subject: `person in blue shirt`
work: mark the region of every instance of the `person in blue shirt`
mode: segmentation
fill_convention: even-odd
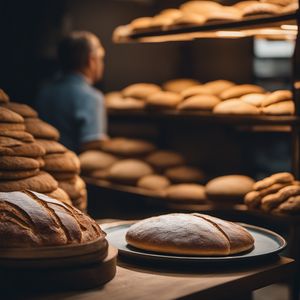
[[[60,142],[70,149],[78,153],[88,149],[95,149],[99,147],[102,140],[106,139],[107,135],[107,120],[103,94],[98,90],[92,86],[102,78],[104,66],[104,50],[98,38],[90,32],[78,31],[72,33],[64,38],[60,43],[58,49],[58,57],[62,71],[60,75],[51,82],[43,86],[40,91],[37,98],[37,108],[40,118],[53,125],[60,131],[61,137]]]

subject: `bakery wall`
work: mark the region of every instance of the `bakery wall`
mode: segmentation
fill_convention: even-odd
[[[221,40],[204,40],[188,43],[142,44],[116,45],[111,42],[112,31],[116,26],[127,23],[134,18],[153,14],[165,7],[176,6],[184,1],[174,1],[168,0],[160,1],[142,0],[138,1],[120,0],[46,0],[42,1],[32,0],[25,1],[9,0],[1,0],[0,5],[2,39],[0,61],[0,82],[14,100],[34,105],[35,96],[40,85],[57,71],[57,65],[55,59],[55,46],[61,36],[72,30],[90,30],[100,37],[106,49],[106,68],[104,80],[96,86],[105,92],[120,89],[131,83],[140,81],[159,83],[172,78],[181,77],[194,77],[202,81],[224,78],[238,82],[251,82],[254,78],[252,70],[252,39],[234,39],[225,43]],[[111,135],[125,134],[129,136],[148,137],[163,146],[184,151],[193,163],[206,166],[214,173],[219,174],[237,172],[251,173],[253,168],[253,155],[258,147],[264,147],[264,139],[257,144],[258,138],[249,133],[253,141],[245,140],[241,144],[242,134],[238,131],[234,131],[230,128],[218,126],[212,127],[187,122],[157,123],[142,122],[141,126],[136,126],[136,119],[129,123],[115,122],[109,126]],[[287,145],[286,137],[283,133],[281,140]]]

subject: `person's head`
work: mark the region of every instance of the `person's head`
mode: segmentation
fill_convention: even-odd
[[[104,56],[105,52],[103,48],[99,39],[93,34],[89,32],[83,31],[75,31],[70,34],[61,40],[58,49],[58,57],[61,67],[64,72],[79,72],[83,74],[93,83],[94,83],[101,79],[103,75],[104,65]]]

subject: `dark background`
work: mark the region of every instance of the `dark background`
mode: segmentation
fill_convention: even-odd
[[[162,0],[158,1],[144,0],[137,1],[117,0],[25,0],[0,0],[0,26],[1,30],[0,61],[0,85],[10,96],[12,100],[27,103],[34,106],[36,94],[40,85],[57,71],[57,64],[55,59],[56,45],[62,36],[73,30],[88,30],[100,37],[107,53],[105,60],[106,67],[104,80],[96,86],[104,92],[120,89],[131,83],[144,81],[158,83],[177,77],[193,77],[203,82],[211,80],[225,78],[240,83],[258,82],[270,85],[270,79],[257,78],[253,70],[253,39],[211,40],[200,40],[188,43],[138,44],[113,44],[111,39],[113,30],[116,26],[128,23],[136,17],[152,15],[166,7],[175,7],[183,1]],[[289,168],[289,136],[284,133],[276,134],[255,134],[242,132],[222,126],[198,126],[198,125],[179,122],[156,124],[147,122],[138,127],[129,123],[125,125],[121,122],[110,124],[110,133],[114,135],[125,134],[131,136],[148,137],[166,147],[171,147],[185,153],[190,161],[206,168],[215,174],[242,172],[257,176],[265,172],[281,170]],[[290,82],[287,75],[271,74],[271,85],[274,89],[279,81]]]

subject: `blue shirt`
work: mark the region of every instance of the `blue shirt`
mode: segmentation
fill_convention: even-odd
[[[60,77],[42,88],[38,96],[37,103],[37,108],[41,118],[55,127],[60,131],[61,137],[60,142],[73,151],[78,152],[79,146],[84,143],[92,141],[100,140],[106,137],[107,129],[107,122],[103,94],[91,86],[82,75],[75,73],[71,73]]]

